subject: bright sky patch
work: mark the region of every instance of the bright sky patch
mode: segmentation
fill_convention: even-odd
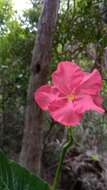
[[[22,12],[23,10],[31,7],[31,5],[30,0],[13,0],[13,3],[14,9],[18,11],[18,12]]]

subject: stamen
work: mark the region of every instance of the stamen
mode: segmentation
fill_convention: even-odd
[[[69,101],[73,101],[75,99],[75,95],[71,94],[67,96],[67,98]]]

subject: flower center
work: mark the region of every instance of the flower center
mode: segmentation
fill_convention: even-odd
[[[75,95],[71,94],[67,96],[68,101],[73,101],[75,99]]]

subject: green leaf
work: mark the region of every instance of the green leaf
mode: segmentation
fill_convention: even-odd
[[[0,151],[0,190],[49,190],[49,186],[48,183],[36,176],[35,176],[28,171],[24,168],[19,165],[15,162],[7,159],[3,152]]]
[[[95,161],[99,161],[99,158],[97,154],[92,154],[91,157],[91,159]]]

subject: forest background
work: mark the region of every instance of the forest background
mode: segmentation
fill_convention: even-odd
[[[19,160],[22,144],[24,126],[26,125],[25,118],[25,112],[27,103],[27,95],[29,79],[32,70],[31,65],[33,50],[38,31],[38,21],[43,8],[43,1],[37,0],[31,0],[31,7],[24,10],[21,16],[15,11],[11,0],[0,0],[0,148],[11,158],[17,161]],[[107,110],[107,0],[61,0],[58,13],[58,17],[53,38],[53,42],[50,60],[48,76],[48,81],[51,80],[50,76],[55,69],[58,62],[62,60],[73,60],[85,70],[90,72],[95,68],[97,68],[102,76],[103,82],[102,94],[104,98],[103,107]],[[91,112],[86,113],[80,126],[76,126],[73,131],[74,139],[74,146],[82,152],[90,151],[95,153],[104,154],[107,150],[107,112],[106,110],[103,116],[97,113]],[[46,112],[43,117],[44,118],[43,122],[42,147],[41,153],[37,151],[40,147],[33,144],[35,146],[36,156],[40,153],[44,157],[44,153],[49,153],[45,155],[48,160],[52,163],[53,156],[54,154],[57,160],[57,152],[63,140],[65,132],[64,128],[52,120]],[[39,129],[35,134],[35,138],[38,139],[39,133]],[[29,170],[33,170],[32,168],[28,166]]]

